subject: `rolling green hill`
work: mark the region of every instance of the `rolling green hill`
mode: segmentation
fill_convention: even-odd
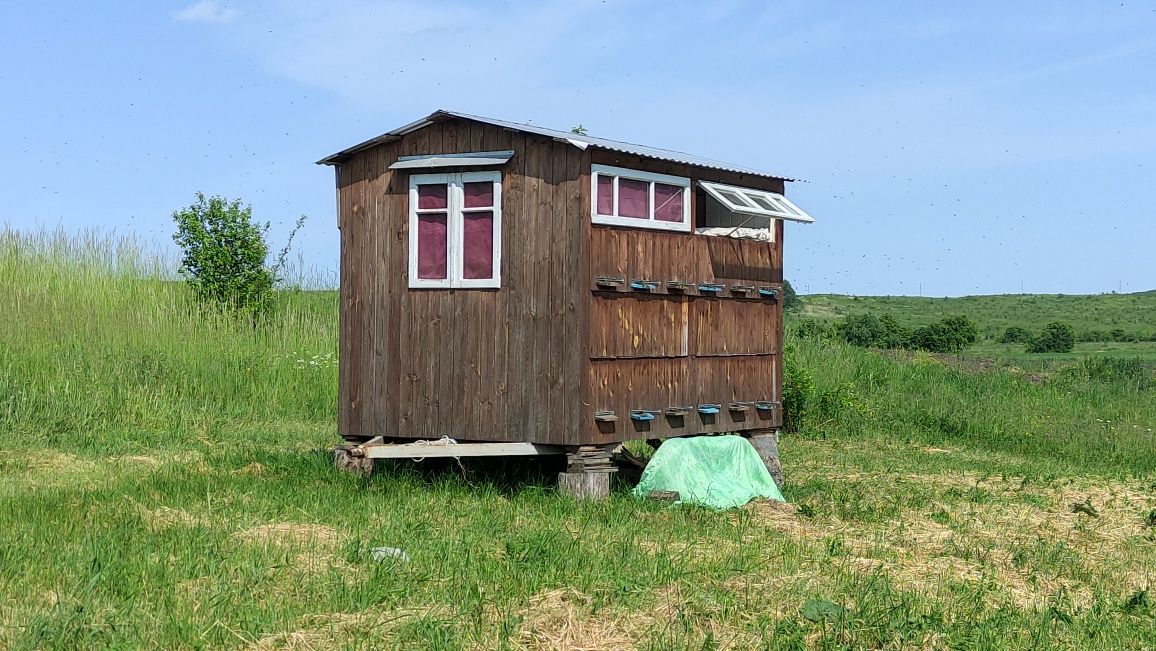
[[[1008,326],[1022,326],[1034,331],[1053,321],[1068,322],[1076,331],[1124,329],[1129,332],[1156,333],[1156,290],[1126,294],[1071,295],[1059,294],[1014,294],[935,298],[900,296],[857,296],[822,294],[804,296],[803,317],[836,318],[867,311],[891,315],[906,325],[923,325],[953,314],[965,314],[978,324],[982,337],[996,338]]]

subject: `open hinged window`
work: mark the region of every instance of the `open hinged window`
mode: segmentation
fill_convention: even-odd
[[[699,181],[700,186],[726,209],[738,215],[776,219],[782,219],[807,223],[815,222],[812,217],[781,194],[773,192],[740,187],[705,181]],[[764,226],[768,225],[768,220],[761,220],[763,224],[751,224]]]
[[[452,174],[416,174],[410,176],[409,211],[409,287],[414,288],[500,288],[501,240],[501,173],[494,170]]]

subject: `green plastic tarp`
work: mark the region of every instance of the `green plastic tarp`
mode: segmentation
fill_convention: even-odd
[[[744,437],[733,435],[666,439],[660,446],[648,463],[638,484],[633,491],[635,496],[646,497],[653,491],[677,491],[680,497],[679,502],[694,503],[717,509],[740,507],[756,497],[780,501],[785,500],[759,455]]]

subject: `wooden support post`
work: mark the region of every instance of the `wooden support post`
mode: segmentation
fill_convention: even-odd
[[[334,456],[335,466],[340,470],[364,476],[370,475],[373,471],[374,467],[374,460],[363,456],[355,456],[351,447],[347,446],[338,446],[334,448]]]
[[[558,473],[558,486],[560,491],[576,499],[602,500],[608,498],[610,491],[610,481],[611,473],[604,472]]]
[[[609,496],[611,474],[618,470],[611,457],[611,450],[616,446],[612,445],[606,446],[590,445],[567,449],[567,472],[559,473],[558,480],[559,491],[578,499],[604,499]]]
[[[783,474],[778,452],[779,434],[778,430],[755,430],[750,433],[748,440],[763,461],[772,477],[781,490],[784,483]]]

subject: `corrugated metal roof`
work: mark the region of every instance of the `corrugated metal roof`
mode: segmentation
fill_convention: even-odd
[[[592,147],[690,165],[792,181],[797,180],[780,174],[765,172],[672,150],[657,148],[540,127],[444,110],[439,110],[424,118],[324,158],[317,164],[338,164],[356,153],[375,146],[397,140],[407,134],[446,118],[459,118],[488,124],[499,127],[543,136],[570,143],[582,149]]]

